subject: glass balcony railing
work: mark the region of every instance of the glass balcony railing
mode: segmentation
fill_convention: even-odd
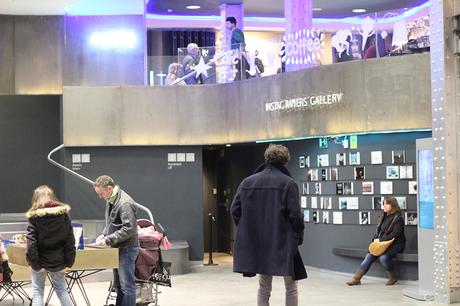
[[[315,21],[316,29],[303,29],[294,33],[279,36],[279,41],[266,41],[262,43],[252,43],[247,38],[245,50],[241,47],[237,50],[228,50],[220,46],[199,47],[195,45],[189,45],[189,49],[179,47],[177,56],[148,57],[149,85],[189,85],[226,83],[241,80],[267,76],[283,72],[342,62],[390,56],[397,56],[430,51],[428,3],[415,8],[395,10],[390,12],[373,13],[350,18]]]

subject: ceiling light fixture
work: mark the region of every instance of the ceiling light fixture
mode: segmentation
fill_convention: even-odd
[[[359,8],[357,9],[353,9],[352,12],[355,13],[364,13],[368,10]]]
[[[322,8],[318,8],[320,7],[316,8],[312,8],[312,11],[322,11]]]
[[[192,10],[196,10],[202,8],[198,5],[188,5],[190,6],[186,6],[186,9]]]
[[[172,13],[173,11],[173,9],[167,9],[168,14],[169,13]]]

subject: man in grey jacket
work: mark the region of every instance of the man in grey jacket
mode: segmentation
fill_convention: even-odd
[[[96,243],[103,246],[107,246],[119,248],[119,269],[114,269],[114,286],[117,292],[116,306],[135,306],[136,302],[135,271],[135,262],[139,252],[139,243],[137,233],[136,208],[134,200],[116,184],[112,178],[106,175],[102,175],[96,179],[93,185],[96,192],[100,198],[106,201],[105,222],[105,227],[102,234],[96,239]]]

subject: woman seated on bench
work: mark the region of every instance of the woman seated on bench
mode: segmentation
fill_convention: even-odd
[[[377,239],[380,241],[388,241],[395,238],[393,242],[383,254],[378,257],[368,253],[360,266],[350,280],[346,283],[351,286],[361,284],[361,278],[366,274],[373,263],[378,259],[388,273],[389,280],[387,281],[386,285],[393,285],[398,281],[394,270],[393,261],[397,254],[402,252],[405,246],[404,223],[401,210],[396,199],[392,197],[387,197],[384,199],[383,210],[373,240]]]

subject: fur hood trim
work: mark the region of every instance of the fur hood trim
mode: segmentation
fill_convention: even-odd
[[[47,207],[41,208],[33,211],[29,211],[25,214],[28,219],[36,217],[55,216],[63,215],[64,214],[69,213],[70,209],[71,209],[69,205],[66,204],[62,205]]]

